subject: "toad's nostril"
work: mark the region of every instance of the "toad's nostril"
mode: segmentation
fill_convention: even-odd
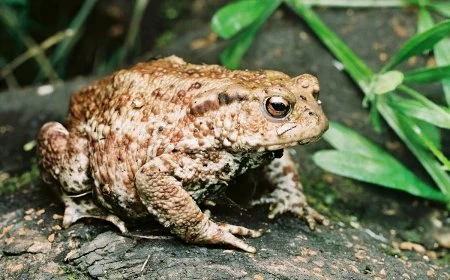
[[[318,100],[320,91],[320,88],[317,86],[315,86],[312,92],[312,94],[315,100]]]

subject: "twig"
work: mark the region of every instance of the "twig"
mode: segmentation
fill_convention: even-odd
[[[67,29],[67,30],[59,32],[52,36],[47,39],[39,45],[36,45],[30,48],[24,53],[15,58],[15,59],[4,67],[1,72],[0,76],[5,79],[11,74],[13,70],[21,65],[26,61],[32,58],[41,54],[45,50],[51,47],[67,37],[73,36],[73,32],[71,29]],[[53,73],[56,75],[55,79],[59,80],[56,73]]]
[[[150,255],[148,255],[147,259],[146,259],[141,268],[140,272],[142,273],[144,271],[145,267],[147,264],[150,258]]]
[[[0,19],[10,30],[14,32],[21,42],[29,49],[33,49],[34,54],[33,57],[36,61],[40,67],[42,71],[52,83],[61,81],[60,80],[58,75],[53,68],[50,62],[43,51],[30,35],[24,30],[19,22],[18,17],[13,9],[6,5],[0,5]]]

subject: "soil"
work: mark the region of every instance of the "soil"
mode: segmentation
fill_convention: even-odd
[[[271,221],[267,217],[267,207],[261,206],[250,209],[225,201],[211,208],[213,219],[254,228],[262,228],[267,231],[261,238],[245,240],[259,251],[254,255],[224,247],[191,245],[174,238],[153,220],[134,228],[133,232],[151,236],[150,240],[124,237],[110,224],[94,220],[85,220],[65,229],[60,228],[63,208],[58,199],[39,178],[34,161],[34,150],[23,149],[33,140],[42,123],[51,120],[63,121],[71,92],[89,83],[95,78],[79,78],[54,89],[51,94],[43,95],[35,88],[0,94],[0,177],[2,181],[0,192],[0,279],[450,279],[449,254],[442,246],[449,245],[449,214],[443,205],[430,203],[405,194],[335,176],[322,171],[309,158],[315,151],[330,147],[323,141],[296,149],[302,177],[310,203],[333,221],[330,227],[321,226],[313,232],[301,221],[286,214]],[[344,123],[390,150],[420,175],[424,174],[413,158],[390,130],[385,127],[381,134],[376,134],[370,126],[367,111],[361,107],[362,95],[344,72],[336,68],[334,59],[297,17],[285,10],[280,10],[273,16],[260,33],[242,62],[242,68],[280,70],[292,75],[308,72],[317,75],[321,83],[321,98],[325,111],[331,120]],[[404,9],[331,10],[321,9],[318,14],[328,24],[374,69],[379,69],[386,57],[394,53],[405,40],[415,32],[416,11]],[[196,63],[218,63],[219,54],[227,42],[212,40],[207,22],[215,9],[202,7],[200,16],[184,21],[174,28],[175,39],[164,47],[154,50],[143,59],[174,54]],[[237,201],[246,194],[248,184],[242,182],[230,190],[229,197]]]

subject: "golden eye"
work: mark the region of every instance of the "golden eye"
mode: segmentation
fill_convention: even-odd
[[[264,106],[267,113],[271,116],[275,118],[283,118],[287,116],[290,111],[291,107],[291,105],[285,98],[278,96],[273,96],[266,99],[265,102]]]

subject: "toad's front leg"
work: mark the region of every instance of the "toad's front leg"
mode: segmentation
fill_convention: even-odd
[[[303,189],[295,162],[292,158],[287,149],[285,149],[282,157],[274,159],[273,161],[264,168],[265,175],[269,182],[274,185],[275,189],[270,193],[264,196],[258,200],[253,202],[253,205],[260,204],[270,204],[270,209],[269,218],[273,218],[277,215],[285,212],[289,212],[306,221],[311,230],[314,230],[317,222],[326,225],[330,223],[325,217],[309,206],[303,193]]]
[[[182,188],[182,183],[173,176],[173,171],[168,162],[160,158],[155,158],[143,166],[136,174],[136,188],[141,200],[151,214],[155,216],[160,223],[171,230],[171,232],[188,242],[208,244],[228,244],[254,254],[256,249],[248,245],[240,239],[235,236],[236,235],[251,237],[257,237],[261,236],[261,232],[234,225],[224,224],[217,224],[212,221],[202,212],[188,192]]]

